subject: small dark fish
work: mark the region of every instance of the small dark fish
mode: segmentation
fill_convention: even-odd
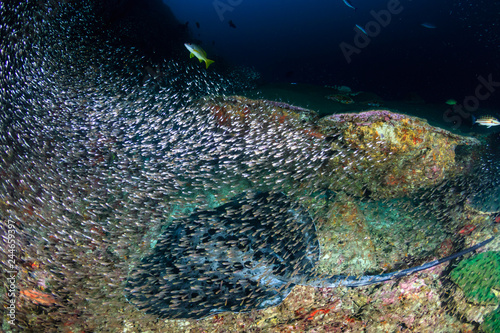
[[[229,26],[232,28],[236,28],[236,26],[231,19],[229,22]]]
[[[363,33],[368,36],[368,35],[365,29],[359,25],[358,24],[354,25]]]
[[[251,196],[240,195],[226,204],[212,210],[196,212],[185,219],[172,223],[158,241],[152,253],[144,257],[129,276],[125,292],[128,301],[144,311],[166,318],[202,318],[209,315],[229,311],[236,312],[263,309],[280,304],[298,281],[314,278],[312,273],[319,258],[319,245],[314,224],[307,211],[287,198],[284,194],[268,192],[247,192]],[[175,284],[164,279],[165,275],[174,275]],[[265,231],[267,235],[261,236],[259,231]],[[192,252],[200,253],[193,257]]]
[[[343,0],[344,4],[350,8],[351,8],[356,11],[356,7],[353,6],[350,0]]]
[[[426,22],[425,22],[421,24],[422,27],[430,29],[434,29],[437,27],[434,24]]]
[[[196,24],[197,28],[200,28],[200,26],[199,22],[194,23]]]

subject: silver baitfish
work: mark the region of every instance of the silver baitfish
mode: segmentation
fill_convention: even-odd
[[[351,287],[363,286],[397,278],[432,267],[470,252],[490,242],[492,238],[448,257],[430,262],[420,266],[380,275],[319,277],[315,273],[315,267],[321,254],[314,224],[307,211],[281,193],[265,192],[250,192],[236,197],[231,201],[212,210],[199,211],[184,219],[172,223],[161,236],[151,254],[145,256],[129,275],[125,290],[126,298],[138,308],[165,318],[189,318],[198,319],[221,312],[238,312],[263,309],[280,304],[297,284],[321,287],[335,287],[341,285]]]

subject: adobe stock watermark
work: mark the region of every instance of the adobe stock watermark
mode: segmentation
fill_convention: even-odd
[[[16,313],[16,302],[17,304],[16,293],[17,288],[16,285],[16,279],[17,275],[16,266],[16,231],[14,222],[9,220],[7,223],[7,236],[6,243],[7,251],[6,251],[8,259],[7,262],[7,290],[8,304],[6,308],[6,316],[8,317],[8,321],[9,325],[15,325]]]
[[[218,0],[214,0],[212,3],[215,10],[218,15],[221,22],[225,21],[224,20],[224,13],[229,12],[227,11],[231,12],[244,1],[242,0],[224,0],[226,1]]]
[[[388,26],[391,22],[392,16],[400,14],[404,9],[401,5],[399,0],[390,0],[387,4],[387,9],[383,9],[377,12],[374,9],[369,12],[374,19],[366,23],[364,27],[356,25],[354,28],[355,34],[353,41],[353,45],[342,41],[339,45],[342,52],[348,64],[352,62],[351,56],[361,53],[361,50],[367,47],[370,43],[371,39],[379,35],[382,29]]]
[[[481,102],[487,99],[495,92],[496,88],[500,87],[500,82],[493,81],[492,74],[489,74],[487,78],[480,76],[477,78],[479,82],[474,91],[474,95],[469,95],[465,97],[461,103],[456,103],[453,107],[446,110],[443,115],[443,119],[445,122],[452,123],[452,128],[457,129],[462,123],[463,119],[466,119],[471,116],[471,113],[477,111]]]

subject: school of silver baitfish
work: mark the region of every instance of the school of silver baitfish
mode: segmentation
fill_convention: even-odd
[[[340,285],[350,287],[363,286],[401,277],[439,264],[470,252],[490,242],[492,238],[454,255],[419,266],[399,271],[378,275],[354,276],[339,275],[328,277],[314,274],[319,259],[320,249],[314,224],[306,210],[291,201],[282,193],[250,192],[238,196],[228,203],[211,210],[196,212],[184,220],[171,224],[158,241],[152,254],[145,256],[130,274],[125,290],[128,300],[146,312],[169,318],[201,318],[222,312],[237,312],[263,309],[280,304],[297,284],[321,287],[336,287]]]
[[[103,298],[120,303],[126,298],[139,308],[164,317],[200,318],[212,313],[266,308],[280,303],[288,294],[294,284],[322,284],[313,271],[319,255],[319,246],[313,221],[306,211],[289,198],[309,195],[321,187],[314,176],[331,154],[320,143],[306,142],[289,128],[278,124],[254,124],[245,138],[222,132],[208,110],[192,107],[201,96],[231,93],[239,88],[238,83],[198,66],[168,60],[155,69],[158,77],[147,76],[146,61],[136,50],[117,46],[113,38],[88,32],[96,28],[91,1],[74,5],[56,2],[26,1],[16,5],[3,3],[0,11],[1,51],[1,103],[4,110],[0,115],[0,164],[1,168],[0,201],[2,215],[18,227],[17,247],[24,250],[20,262],[33,258],[50,274],[50,289],[57,292],[59,305],[78,308]],[[298,181],[303,185],[300,189],[285,187]],[[217,198],[231,198],[222,206]]]
[[[20,4],[2,4],[0,11],[2,37],[1,54],[2,105],[5,111],[0,114],[1,173],[0,198],[2,213],[18,227],[17,247],[24,253],[19,259],[24,265],[32,260],[42,267],[34,278],[49,281],[49,290],[58,295],[57,303],[69,309],[81,307],[103,297],[123,303],[123,285],[131,267],[141,259],[172,219],[187,216],[194,209],[212,208],[219,198],[233,196],[248,188],[279,191],[290,180],[308,180],[327,158],[311,148],[311,143],[302,143],[289,128],[260,129],[262,124],[256,124],[247,140],[220,131],[210,111],[189,106],[201,96],[231,93],[249,82],[237,82],[191,64],[166,61],[155,69],[158,77],[148,76],[146,60],[134,49],[117,46],[112,36],[105,40],[103,31],[92,33],[97,26],[92,1],[75,4],[27,1]]]

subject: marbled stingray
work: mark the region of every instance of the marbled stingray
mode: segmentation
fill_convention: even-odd
[[[125,290],[126,298],[138,308],[165,318],[201,318],[209,315],[227,311],[236,312],[262,309],[280,304],[296,284],[329,287],[341,285],[355,287],[389,280],[431,267],[474,250],[492,240],[491,239],[448,257],[419,266],[386,274],[356,277],[348,276],[318,277],[314,273],[320,252],[315,226],[307,211],[281,193],[265,192],[250,192],[239,196],[227,203],[212,210],[199,211],[184,219],[173,222],[161,236],[151,254],[145,256],[129,275]]]

